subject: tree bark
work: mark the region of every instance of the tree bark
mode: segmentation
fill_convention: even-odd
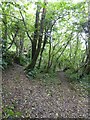
[[[4,48],[3,53],[4,51],[7,47],[7,19],[6,15],[3,15],[2,22],[3,22],[2,33],[3,44],[2,48],[3,50]],[[4,11],[3,10],[3,12],[4,12]]]
[[[37,43],[39,35],[39,16],[41,7],[38,5],[37,6],[36,17],[35,24],[35,28],[34,35],[32,43],[32,59],[33,59],[36,51]]]
[[[23,52],[24,43],[24,39],[22,38],[20,38],[20,42],[19,53],[19,57],[21,57]]]
[[[47,36],[47,32],[45,32],[44,40],[43,45],[41,50],[40,57],[39,61],[38,68],[40,68],[42,59],[42,55],[46,44],[47,42],[48,37]]]
[[[88,29],[88,42],[87,55],[86,64],[85,68],[85,72],[86,74],[90,74],[90,1],[88,1],[88,27],[87,25]]]
[[[40,52],[41,48],[42,41],[43,37],[44,25],[45,19],[46,11],[45,7],[44,7],[42,12],[40,25],[40,29],[38,32],[37,30],[38,34],[36,32],[37,28],[36,29],[34,33],[34,39],[32,43],[32,56],[31,63],[27,66],[25,70],[29,71],[33,70],[35,66]],[[38,17],[40,16],[37,16],[38,15],[40,14],[37,14],[37,10],[36,12],[36,18],[38,19],[35,21],[38,22],[40,21],[36,21],[39,20]],[[38,23],[34,23],[37,25],[34,27],[39,27],[37,26],[38,24]],[[45,6],[46,4],[46,0],[44,2]],[[39,9],[39,8],[40,7],[36,8]],[[37,37],[37,38],[36,39],[36,37]],[[36,47],[37,47],[37,48],[36,49]]]
[[[52,48],[51,39],[50,37],[49,44],[49,55],[47,56],[49,56],[48,60],[47,71],[45,72],[48,72],[51,65],[51,50]]]

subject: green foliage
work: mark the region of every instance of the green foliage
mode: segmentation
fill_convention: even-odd
[[[85,75],[85,74],[80,77],[80,74],[82,74],[74,71],[68,70],[66,72],[68,78],[69,76],[69,82],[70,82],[76,86],[76,88],[81,90],[83,92],[81,93],[90,92],[90,75]]]
[[[28,72],[27,77],[35,79],[33,78],[36,78],[36,76],[39,72],[39,70],[38,69],[34,69],[34,70]]]
[[[90,93],[90,75],[85,75],[80,79],[80,83],[82,87]]]
[[[2,58],[0,58],[0,69],[3,69],[2,62]],[[5,64],[5,63],[4,62],[4,64]]]
[[[42,81],[45,85],[50,85],[55,84],[53,85],[61,84],[59,78],[57,77],[57,73],[53,73],[51,70],[49,73],[44,72],[46,71],[41,71],[41,68],[40,70],[36,68],[32,71],[28,72],[27,77],[31,80],[32,79],[36,80],[34,79]]]
[[[5,69],[8,65],[12,65],[13,63],[14,58],[15,56],[15,52],[13,52],[7,51],[2,57],[2,64]]]
[[[28,77],[30,77],[35,78],[36,76],[36,71],[34,70],[29,72],[28,73]]]
[[[19,57],[18,57],[14,51],[7,51],[3,56],[1,61],[0,59],[0,64],[3,68],[7,68],[9,65],[13,65],[14,61],[15,62],[21,65],[25,66],[28,62],[29,61],[27,57],[23,55]]]
[[[0,65],[2,69],[7,68],[8,63],[6,63],[8,62],[3,59]]]
[[[36,76],[37,80],[41,80],[39,81],[43,82],[44,85],[50,85],[48,86],[53,85],[60,85],[61,84],[60,80],[57,76],[57,73],[53,73],[53,72],[48,73],[42,72],[44,73],[38,73]]]
[[[21,112],[15,111],[14,106],[8,106],[4,108],[3,109],[3,118],[7,118],[8,120],[8,118],[12,119],[16,117],[19,118],[17,117],[21,117],[22,113],[21,115]]]
[[[78,81],[79,75],[78,73],[74,71],[69,69],[69,70],[66,71],[67,76],[71,79],[69,80],[73,82],[74,81]]]
[[[41,0],[37,2],[16,2],[2,2],[2,6],[1,6],[0,10],[2,13],[2,20],[4,21],[0,27],[2,27],[2,37],[4,37],[2,44],[3,58],[2,62],[0,59],[0,68],[5,68],[9,65],[12,65],[14,61],[14,58],[17,57],[19,61],[19,64],[26,66],[31,62],[32,54],[32,43],[29,39],[28,34],[33,40],[33,37],[35,29],[35,20],[36,16],[35,15],[37,3],[41,8],[45,8],[46,7],[46,14],[44,27],[44,31],[48,29],[47,36],[48,38],[42,55],[42,59],[40,68],[39,72],[36,68],[32,71],[28,72],[28,76],[30,76],[34,79],[40,71],[46,72],[49,58],[50,57],[50,61],[51,65],[49,69],[51,69],[48,71],[53,71],[54,67],[56,67],[55,70],[64,69],[65,67],[69,67],[70,71],[68,71],[71,78],[77,80],[78,78],[78,73],[74,73],[74,72],[82,62],[83,56],[85,56],[85,41],[81,35],[83,35],[83,31],[82,24],[84,24],[88,15],[87,9],[87,5],[85,1],[78,3],[73,3],[70,1],[63,1],[63,0],[56,2],[48,2],[46,6]],[[16,48],[20,49],[20,44],[15,45],[22,39],[24,40],[23,50],[25,47],[25,49],[29,54],[29,56],[25,56],[23,51],[22,56],[17,55],[16,57]],[[12,41],[16,31],[17,27],[19,31],[11,48],[10,48],[8,52],[7,49]],[[20,9],[21,10],[23,17],[23,19],[20,13]],[[39,59],[38,58],[36,65],[37,67],[38,63]],[[7,31],[7,36],[5,35],[5,31]],[[47,33],[43,33],[43,37],[44,39],[44,35]],[[50,49],[50,43],[51,45],[51,52]],[[50,37],[52,37],[52,40],[50,40]],[[40,13],[41,11],[43,9],[40,9]],[[39,17],[41,18],[41,13]],[[12,50],[13,51],[15,52],[13,54]],[[50,56],[49,55],[49,50],[50,52]],[[51,34],[49,33],[51,30]],[[42,43],[43,45],[43,41],[42,39]],[[23,20],[24,17],[24,22]],[[59,58],[58,60],[56,59]]]
[[[24,66],[27,65],[28,61],[29,61],[27,57],[23,55],[19,57],[20,65]]]

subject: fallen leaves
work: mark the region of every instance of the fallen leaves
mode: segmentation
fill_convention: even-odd
[[[3,105],[11,105],[13,101],[14,104],[15,102],[15,109],[20,111],[21,112],[23,117],[28,117],[33,118],[37,117],[42,118],[53,118],[64,117],[62,118],[70,117],[72,118],[80,116],[87,118],[88,116],[88,110],[87,112],[88,106],[88,96],[87,98],[85,94],[82,98],[82,96],[77,95],[77,91],[71,90],[67,84],[65,83],[64,85],[63,78],[64,77],[62,74],[62,78],[61,82],[56,82],[59,84],[46,84],[44,80],[44,83],[42,79],[41,81],[35,80],[36,81],[32,80],[33,81],[28,80],[23,71],[21,65],[20,67],[16,65],[15,65],[12,71],[12,68],[7,72],[3,78]],[[9,112],[12,114],[12,111]],[[16,79],[16,81],[13,80]],[[56,77],[55,79],[57,79]],[[19,114],[18,112],[17,114]]]

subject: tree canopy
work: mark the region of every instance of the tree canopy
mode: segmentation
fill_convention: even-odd
[[[29,0],[2,0],[0,4],[0,16],[1,20],[0,23],[1,32],[0,45],[0,72],[3,72],[2,79],[2,87],[0,89],[0,103],[3,102],[2,108],[2,114],[3,118],[8,119],[12,119],[15,117],[27,117],[34,118],[32,117],[40,118],[51,117],[60,118],[58,117],[64,118],[66,115],[66,118],[70,117],[70,118],[74,117],[75,118],[80,116],[81,119],[83,117],[88,118],[88,98],[90,75],[90,0]],[[1,89],[3,90],[1,93]],[[1,110],[0,115],[1,117]],[[2,101],[1,99],[2,95]]]
[[[71,0],[66,1],[66,0],[63,1],[49,2],[46,0],[42,1],[16,1],[18,2],[12,1],[13,2],[4,1],[1,3],[1,7],[0,11],[2,12],[1,18],[2,18],[1,28],[2,26],[2,40],[3,46],[2,44],[3,54],[4,60],[7,59],[8,55],[14,52],[15,55],[13,56],[16,61],[20,62],[26,66],[25,69],[27,71],[31,71],[36,68],[40,69],[47,72],[50,71],[55,71],[59,69],[65,70],[64,69],[68,68],[74,71],[83,71],[81,72],[86,71],[86,73],[90,72],[90,67],[86,67],[90,65],[89,48],[89,40],[88,33],[89,35],[88,18],[88,3],[84,0],[80,2],[75,3]]]

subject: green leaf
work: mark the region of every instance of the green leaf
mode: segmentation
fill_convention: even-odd
[[[8,116],[14,116],[15,115],[13,111],[14,110],[8,109],[7,112]]]

